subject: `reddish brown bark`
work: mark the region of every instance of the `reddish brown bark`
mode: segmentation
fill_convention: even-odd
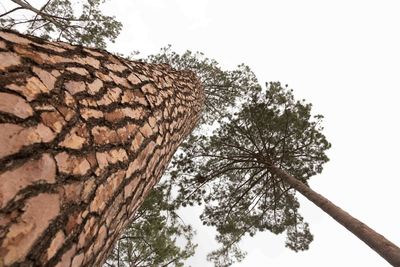
[[[400,248],[390,241],[372,229],[362,222],[355,218],[345,211],[340,208],[324,197],[316,192],[300,181],[286,172],[273,166],[269,166],[270,170],[277,175],[293,188],[315,204],[365,243],[392,265],[396,267],[400,267]]]
[[[0,266],[100,266],[116,238],[151,188],[158,180],[181,141],[193,128],[198,120],[203,101],[202,89],[194,74],[187,72],[178,72],[165,65],[156,65],[127,61],[105,52],[61,43],[52,43],[37,38],[19,35],[13,32],[0,31]]]

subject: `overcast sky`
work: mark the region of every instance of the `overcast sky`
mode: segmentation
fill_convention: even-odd
[[[311,178],[310,183],[311,187],[395,243],[400,245],[400,175],[398,169],[400,165],[400,107],[399,102],[400,90],[400,5],[398,1],[341,1],[278,1],[188,0],[111,0],[104,6],[107,13],[115,15],[124,25],[121,35],[109,50],[127,54],[136,49],[144,55],[158,52],[159,48],[169,44],[176,50],[182,52],[187,49],[204,52],[209,58],[214,58],[226,68],[232,68],[241,63],[246,63],[254,70],[261,83],[268,81],[280,81],[294,89],[295,96],[313,103],[314,112],[324,115],[325,133],[332,146],[328,153],[330,160],[321,175]],[[390,266],[382,258],[322,211],[307,200],[300,197],[301,213],[309,224],[315,238],[308,251],[295,253],[284,247],[284,237],[262,232],[253,238],[245,238],[241,245],[249,253],[244,261],[233,266],[238,267],[251,267],[322,266],[327,267],[348,266],[379,267]],[[190,211],[183,216],[198,228],[196,240],[199,244],[198,253],[189,262],[194,267],[212,266],[204,257],[215,246],[213,229],[200,227],[200,222],[195,220],[195,212]]]
[[[209,57],[214,58],[227,68],[233,68],[242,62],[248,64],[256,73],[260,82],[277,81],[289,84],[297,98],[304,98],[314,104],[314,111],[324,115],[325,134],[333,146],[328,153],[331,160],[325,167],[323,173],[309,180],[311,187],[395,243],[400,245],[400,175],[398,170],[400,165],[400,104],[400,21],[398,1],[260,1],[238,1],[226,0],[210,1],[122,0],[108,2],[107,11],[117,16],[124,24],[124,30],[110,50],[126,53],[136,49],[144,55],[157,52],[160,47],[170,44],[178,51],[190,50],[203,52]],[[245,238],[241,245],[249,253],[244,261],[233,266],[240,267],[270,266],[275,267],[298,266],[321,266],[328,267],[347,266],[382,267],[390,265],[363,243],[309,201],[300,197],[302,214],[309,223],[315,239],[308,251],[296,253],[284,248],[284,235],[276,236],[269,233],[260,233],[254,238]],[[198,252],[190,262],[193,267],[213,266],[205,260],[205,256],[213,246],[214,232],[207,228],[199,228],[197,239],[199,243]],[[193,213],[189,212],[185,218],[192,221]]]

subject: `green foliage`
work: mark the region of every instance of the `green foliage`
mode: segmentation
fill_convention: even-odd
[[[201,82],[204,90],[206,99],[202,117],[201,125],[211,125],[214,121],[230,111],[238,102],[238,98],[242,101],[246,100],[250,92],[260,91],[261,89],[255,75],[248,66],[242,64],[233,70],[223,70],[216,60],[205,57],[203,53],[187,51],[182,54],[179,54],[171,50],[171,45],[161,49],[158,54],[152,55],[147,58],[147,62],[168,64],[178,70],[190,70],[194,72]]]
[[[143,204],[135,215],[132,221],[118,240],[115,245],[112,252],[107,261],[107,266],[114,266],[118,267],[133,266],[139,267],[144,266],[152,266],[156,267],[163,266],[183,266],[184,260],[193,255],[196,245],[192,243],[194,232],[190,225],[185,225],[180,219],[175,210],[176,208],[170,198],[170,188],[165,184],[161,184],[156,186],[145,200]],[[185,244],[179,247],[178,243]]]
[[[299,205],[293,189],[284,181],[267,167],[271,165],[283,169],[305,183],[312,176],[322,171],[322,165],[328,161],[325,151],[330,145],[323,134],[320,124],[322,115],[311,116],[311,105],[304,101],[295,101],[291,91],[277,82],[268,84],[266,92],[252,91],[249,101],[245,102],[239,110],[231,115],[227,115],[219,119],[219,126],[211,136],[195,137],[174,160],[174,172],[182,201],[186,199],[189,203],[204,202],[206,206],[201,218],[204,224],[216,227],[219,234],[216,239],[222,244],[222,248],[209,255],[209,259],[214,260],[216,266],[229,266],[235,258],[240,261],[244,255],[238,250],[237,243],[244,234],[254,235],[258,231],[268,230],[276,234],[287,232],[286,246],[295,251],[308,249],[309,244],[313,239],[307,224],[298,212]]]
[[[6,15],[0,15],[0,26],[11,29],[23,29],[26,33],[36,35],[40,37],[48,39],[65,41],[70,43],[101,48],[105,48],[107,40],[113,42],[120,32],[122,28],[122,24],[114,19],[115,17],[102,14],[100,6],[106,0],[86,0],[82,1],[64,0],[50,0],[40,8],[36,8],[25,1],[12,1],[19,5],[19,9]],[[16,13],[22,10],[28,11],[30,17],[24,16],[19,18]]]

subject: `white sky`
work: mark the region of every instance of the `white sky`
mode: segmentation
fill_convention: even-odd
[[[261,83],[278,80],[294,89],[295,96],[313,103],[315,112],[324,115],[325,134],[333,145],[328,154],[331,160],[326,166],[322,174],[309,180],[311,187],[395,243],[400,246],[400,175],[398,171],[400,144],[399,106],[400,86],[400,18],[398,1],[346,1],[342,0],[330,1],[277,1],[248,1],[220,0],[216,1],[172,0],[110,0],[105,6],[107,13],[115,15],[125,26],[115,44],[110,45],[109,50],[127,54],[136,49],[144,55],[158,52],[159,48],[171,43],[175,50],[182,52],[187,49],[204,52],[208,57],[216,59],[223,67],[232,68],[243,62],[253,68]],[[240,267],[271,266],[275,267],[298,266],[322,266],[326,267],[349,266],[378,267],[390,266],[381,257],[309,201],[300,197],[302,215],[310,224],[314,239],[309,251],[295,253],[284,247],[284,235],[276,236],[269,233],[261,233],[252,238],[245,238],[241,245],[249,253],[244,261],[233,266]],[[212,266],[204,257],[215,246],[213,229],[200,227],[200,222],[195,220],[196,211],[188,211],[184,218],[198,226],[198,253],[189,262],[194,267]]]
[[[124,1],[110,1],[106,8],[108,12],[116,15],[124,24],[123,32],[110,50],[126,53],[136,49],[145,55],[157,52],[160,47],[170,44],[178,51],[182,52],[187,49],[194,51],[198,50],[217,60],[225,67],[232,68],[243,62],[253,69],[261,82],[278,80],[294,89],[294,96],[305,99],[314,104],[314,111],[324,115],[325,132],[333,146],[329,152],[330,160],[322,174],[310,180],[311,187],[400,246],[400,175],[398,170],[400,145],[399,105],[400,87],[400,21],[398,1],[277,1],[242,1],[138,0]],[[308,251],[295,253],[284,247],[284,235],[276,236],[269,233],[260,233],[254,238],[245,238],[242,244],[248,255],[244,261],[233,266],[243,267],[271,266],[275,267],[298,266],[322,266],[326,267],[349,266],[379,267],[390,266],[382,258],[322,211],[304,198],[300,198],[302,214],[309,223],[315,239]],[[205,256],[214,246],[214,233],[210,228],[200,227],[196,238],[199,243],[198,252],[190,262],[193,267],[213,266],[205,260]],[[187,212],[186,218],[198,225],[192,212]]]

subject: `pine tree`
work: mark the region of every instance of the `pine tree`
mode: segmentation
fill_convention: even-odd
[[[249,101],[243,103],[232,114],[220,118],[218,127],[212,135],[199,137],[196,141],[186,147],[180,158],[175,159],[175,174],[182,198],[194,202],[205,202],[206,206],[201,218],[206,225],[215,226],[219,234],[216,239],[223,245],[220,249],[211,253],[208,258],[214,261],[217,266],[228,266],[233,263],[233,259],[241,260],[244,256],[237,245],[242,236],[246,234],[253,235],[258,231],[268,230],[276,234],[287,232],[286,246],[295,251],[306,250],[313,238],[306,223],[298,211],[299,203],[296,197],[296,191],[306,197],[354,234],[394,266],[400,266],[400,248],[311,189],[307,183],[309,178],[321,172],[328,158],[325,152],[331,146],[322,133],[321,115],[312,116],[311,109],[312,105],[303,101],[296,101],[292,92],[278,82],[268,84],[266,91],[253,91]]]
[[[149,266],[184,266],[184,261],[193,255],[195,251],[196,245],[192,243],[193,236],[195,232],[191,226],[184,223],[176,211],[176,207],[169,191],[172,188],[165,183],[158,183],[152,190],[139,209],[134,215],[131,223],[126,228],[123,233],[118,239],[111,254],[109,256],[105,266],[113,266],[117,267],[134,266],[140,267]]]
[[[105,52],[59,42],[49,42],[45,40],[2,30],[0,36],[0,169],[0,263],[4,266],[41,266],[72,265],[101,266],[114,242],[128,223],[151,189],[156,184],[180,143],[192,130],[198,122],[204,99],[203,91],[199,82],[191,71],[177,71],[166,65],[161,65],[128,61]]]

